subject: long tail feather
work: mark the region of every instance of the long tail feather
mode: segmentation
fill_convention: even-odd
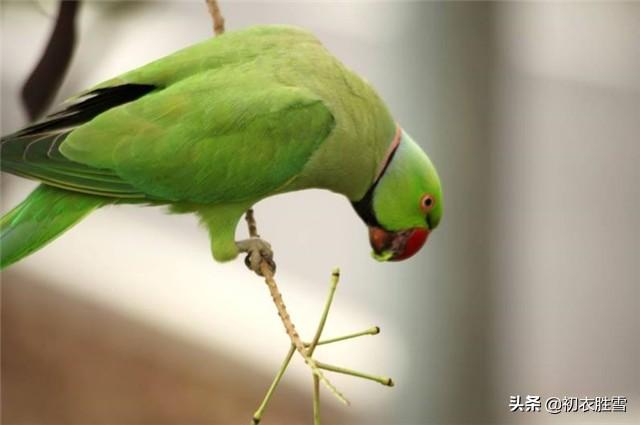
[[[0,219],[0,269],[7,267],[41,248],[78,222],[93,210],[113,201],[107,198],[68,191],[45,185],[40,185],[21,203]]]

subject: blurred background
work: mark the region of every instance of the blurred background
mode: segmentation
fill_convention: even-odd
[[[375,86],[403,127],[420,142],[440,171],[445,193],[445,218],[422,252],[409,261],[382,265],[370,259],[366,230],[343,197],[319,190],[277,196],[255,206],[260,232],[275,248],[281,291],[302,336],[310,339],[323,306],[331,268],[341,266],[343,276],[325,333],[328,337],[380,325],[383,333],[318,349],[321,360],[395,378],[395,388],[333,374],[332,380],[353,402],[347,409],[323,391],[322,412],[325,423],[348,424],[640,424],[640,189],[640,2],[497,3],[425,2],[220,2],[229,31],[265,23],[295,24],[312,30],[335,55]],[[245,269],[242,260],[223,265],[212,263],[207,235],[190,216],[168,216],[162,209],[121,206],[99,210],[46,248],[2,273],[2,422],[8,424],[248,424],[289,346],[264,283]],[[211,36],[211,23],[203,1],[84,1],[77,15],[77,46],[55,104],[98,82]],[[20,90],[44,51],[59,7],[56,1],[1,1],[2,135],[20,128],[29,121],[20,100]],[[311,423],[311,381],[306,367],[296,358],[264,419],[265,424]],[[515,395],[549,397],[622,396],[627,398],[627,413],[578,413],[510,412],[509,399]],[[2,174],[2,211],[6,211],[23,199],[36,183]]]

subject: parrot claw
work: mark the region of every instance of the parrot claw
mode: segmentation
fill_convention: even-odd
[[[276,265],[273,259],[273,252],[269,243],[262,239],[253,236],[252,238],[236,242],[236,245],[239,251],[247,253],[244,261],[246,266],[260,276],[263,276],[260,266],[263,261],[267,263],[272,272],[275,273]]]

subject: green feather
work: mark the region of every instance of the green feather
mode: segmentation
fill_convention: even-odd
[[[440,222],[443,211],[442,191],[439,177],[435,168],[428,157],[412,138],[403,131],[401,141],[392,161],[391,161],[374,192],[373,209],[378,220],[385,229],[395,231],[417,227],[436,228]],[[435,202],[433,207],[426,216],[420,205],[420,201],[425,194],[431,195]]]
[[[4,171],[39,180],[58,189],[41,187],[2,221],[9,228],[28,228],[17,219],[20,210],[33,211],[32,203],[38,204],[38,214],[46,215],[45,203],[56,201],[55,218],[58,225],[49,229],[41,218],[32,230],[43,234],[27,238],[22,249],[13,238],[7,264],[39,247],[102,203],[147,203],[169,205],[173,211],[197,213],[211,234],[213,255],[218,261],[230,260],[237,255],[234,239],[235,228],[242,213],[260,199],[279,193],[310,188],[324,188],[341,194],[353,201],[360,199],[371,185],[393,137],[396,125],[386,107],[372,87],[333,57],[310,32],[288,26],[259,26],[212,38],[100,84],[74,98],[66,109],[27,129],[2,139],[2,164]]]
[[[306,163],[333,128],[334,119],[320,99],[305,89],[285,86],[264,78],[248,69],[243,72],[220,74],[214,71],[200,73],[168,88],[146,96],[137,101],[108,111],[73,132],[61,145],[60,151],[71,160],[97,168],[112,169],[126,181],[151,197],[169,202],[191,202],[205,204],[216,204],[261,198],[275,191],[300,172]]]
[[[0,220],[0,268],[4,268],[39,249],[71,227],[95,209],[110,202],[107,198],[71,192],[40,184],[23,202],[6,214]]]

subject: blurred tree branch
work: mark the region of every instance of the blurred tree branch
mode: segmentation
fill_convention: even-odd
[[[55,24],[47,45],[38,63],[23,86],[21,93],[22,100],[28,116],[31,121],[38,119],[49,107],[60,87],[71,61],[76,42],[76,29],[75,22],[81,2],[80,0],[61,0]]]

